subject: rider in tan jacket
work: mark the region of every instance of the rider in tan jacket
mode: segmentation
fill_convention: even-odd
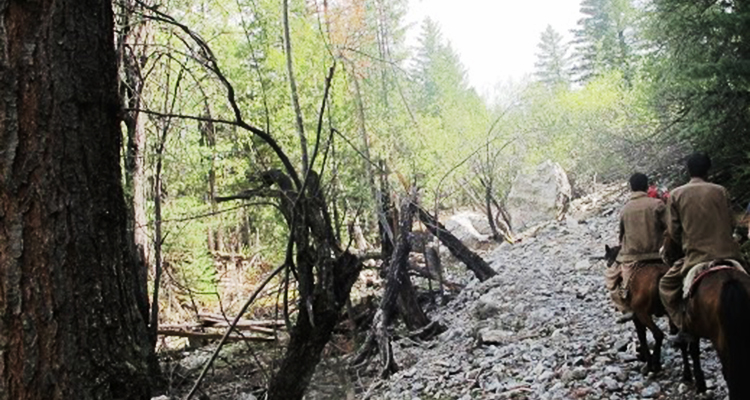
[[[630,277],[637,264],[652,261],[660,263],[659,249],[666,229],[666,208],[662,200],[648,197],[648,177],[640,172],[632,175],[629,182],[632,191],[630,199],[624,206],[620,216],[619,233],[620,250],[616,262],[606,272],[606,284],[611,297],[618,309],[624,312],[629,312],[627,305],[627,291],[620,288],[627,288]],[[628,315],[620,320],[628,319]]]
[[[742,260],[739,246],[732,236],[735,223],[731,210],[727,191],[724,187],[705,181],[712,163],[704,153],[696,153],[688,158],[687,167],[691,180],[686,184],[675,189],[668,202],[668,232],[673,241],[682,248],[685,258],[675,263],[661,280],[659,286],[661,299],[674,324],[683,332],[684,324],[683,280],[689,269],[699,263],[721,259]]]

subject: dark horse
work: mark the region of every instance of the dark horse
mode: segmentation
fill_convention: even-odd
[[[750,276],[735,269],[721,269],[706,274],[696,283],[687,302],[687,314],[685,331],[696,338],[687,345],[693,364],[693,374],[695,378],[697,391],[702,392],[706,390],[705,378],[700,365],[700,357],[699,338],[708,338],[716,350],[722,366],[722,373],[727,383],[731,400],[750,400]],[[674,260],[680,252],[671,238],[665,237],[664,248],[667,258]],[[688,380],[690,376],[689,364],[686,359],[683,374]]]
[[[647,363],[647,372],[659,372],[661,368],[661,350],[664,334],[654,322],[652,316],[664,316],[666,312],[660,299],[658,284],[660,279],[668,271],[668,266],[662,263],[642,263],[632,274],[628,283],[629,293],[627,304],[633,312],[634,316],[633,320],[636,330],[639,342],[637,349],[639,360]],[[609,268],[614,262],[620,250],[620,246],[610,247],[605,245],[605,259]],[[649,350],[646,333],[646,329],[650,330],[655,342],[653,354]]]

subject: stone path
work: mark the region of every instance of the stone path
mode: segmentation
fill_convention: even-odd
[[[451,328],[434,341],[419,343],[404,338],[394,342],[394,353],[402,370],[389,379],[369,384],[368,391],[356,398],[385,399],[643,399],[671,399],[726,398],[725,385],[715,353],[708,342],[703,341],[703,366],[708,380],[709,394],[697,397],[692,385],[680,383],[681,363],[679,353],[666,342],[663,351],[663,373],[645,376],[641,372],[642,363],[635,359],[636,336],[632,324],[620,325],[615,323],[616,315],[603,285],[604,262],[590,259],[603,254],[604,243],[616,244],[617,213],[626,198],[620,193],[615,201],[583,217],[549,224],[520,244],[500,246],[484,256],[500,274],[487,282],[469,281],[466,289],[454,300],[431,316]],[[666,320],[658,323],[666,330]]]

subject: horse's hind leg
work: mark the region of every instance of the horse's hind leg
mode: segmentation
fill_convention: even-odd
[[[657,372],[661,371],[661,349],[664,337],[663,333],[660,329],[654,322],[650,315],[641,313],[635,318],[642,320],[654,338],[655,342],[654,349],[648,361],[648,369],[652,372]]]
[[[681,353],[683,364],[682,380],[685,382],[692,382],[693,378],[693,375],[690,368],[690,363],[688,353],[688,347],[687,343],[683,342],[679,342],[677,345]]]
[[[639,361],[650,362],[650,353],[647,340],[646,333],[646,326],[643,324],[638,315],[637,314],[633,320],[638,338],[639,343],[636,350],[637,352],[637,356]]]
[[[700,360],[700,343],[698,338],[688,344],[688,348],[693,362],[693,371],[695,379],[696,385],[696,390],[698,393],[702,393],[706,391],[706,386],[704,374],[701,367]]]

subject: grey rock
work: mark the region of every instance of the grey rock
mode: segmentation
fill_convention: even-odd
[[[660,385],[655,382],[641,390],[641,396],[645,397],[646,398],[651,398],[655,397],[660,393],[661,389]]]
[[[601,380],[603,385],[609,392],[619,391],[621,387],[620,383],[614,379],[610,377],[605,377]]]
[[[507,207],[515,231],[520,231],[535,224],[555,219],[559,217],[571,197],[571,188],[564,170],[559,165],[548,160],[530,170],[519,172],[512,185],[511,190],[506,201]]]
[[[483,329],[479,331],[478,338],[481,344],[501,344],[506,342],[513,336],[513,332],[503,330],[493,329]]]
[[[445,225],[446,229],[467,246],[473,248],[477,248],[481,246],[485,246],[491,243],[489,234],[480,233],[474,225],[473,219],[478,219],[469,212],[464,212],[452,216],[446,221]]]

